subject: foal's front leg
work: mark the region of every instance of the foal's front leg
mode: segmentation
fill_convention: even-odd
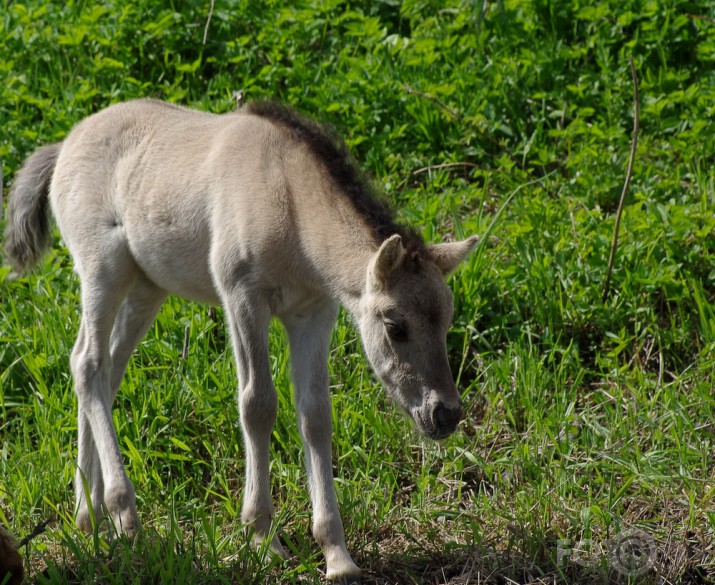
[[[277,412],[277,394],[271,378],[268,348],[268,333],[271,316],[269,307],[249,290],[243,290],[238,286],[234,286],[229,293],[223,295],[223,302],[229,324],[237,366],[239,381],[238,403],[246,454],[246,482],[241,515],[242,519],[253,531],[254,544],[259,545],[269,536],[274,510],[271,493],[269,473],[269,444]],[[283,559],[288,557],[275,534],[270,541],[270,548]]]
[[[292,371],[299,428],[305,451],[305,461],[313,510],[313,533],[326,558],[326,571],[328,579],[351,583],[359,582],[360,570],[346,549],[344,530],[337,503],[332,470],[332,451],[331,446],[332,424],[332,412],[329,392],[327,363],[330,337],[337,313],[337,306],[328,302],[323,308],[312,315],[284,319],[290,342]]]

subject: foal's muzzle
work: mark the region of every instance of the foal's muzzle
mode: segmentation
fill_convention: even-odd
[[[424,412],[417,412],[415,418],[418,427],[423,434],[434,440],[442,439],[454,433],[458,424],[463,417],[463,412],[460,404],[455,406],[447,405],[442,402],[438,402],[430,411]]]
[[[432,421],[437,433],[437,438],[442,438],[451,435],[455,431],[458,424],[463,417],[463,412],[461,406],[451,407],[446,406],[440,402],[434,409],[432,413]]]
[[[453,406],[448,406],[443,403],[438,403],[433,410],[431,414],[431,421],[434,428],[434,439],[442,439],[454,433],[458,424],[463,417],[463,413],[461,405]]]

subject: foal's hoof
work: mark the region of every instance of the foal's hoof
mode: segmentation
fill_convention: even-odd
[[[343,578],[342,579],[338,581],[334,581],[334,583],[338,583],[341,585],[360,585],[361,583],[361,577],[359,576],[351,576]]]
[[[105,507],[109,514],[110,527],[118,536],[122,536],[130,539],[135,536],[140,529],[141,524],[137,512],[133,487],[132,490],[111,492],[105,495]]]
[[[267,543],[265,538],[255,531],[251,538],[251,544],[254,550],[260,551],[266,548],[269,557],[274,560],[288,560],[290,556],[281,543],[277,534],[274,534],[269,544]]]
[[[130,508],[119,512],[110,513],[108,518],[109,528],[109,533],[115,535],[119,538],[124,538],[130,540],[134,538],[138,534],[141,529],[141,524],[135,509]]]
[[[92,534],[93,530],[93,526],[90,513],[85,509],[77,513],[76,519],[75,519],[77,527],[83,532],[87,534]]]
[[[347,551],[344,546],[327,546],[323,550],[326,560],[326,577],[328,582],[343,585],[352,585],[361,583],[361,570],[354,562]]]
[[[326,575],[327,582],[332,585],[360,585],[362,582],[360,574],[351,574],[347,575],[337,576]]]

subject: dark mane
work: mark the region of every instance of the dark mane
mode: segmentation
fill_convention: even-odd
[[[393,211],[379,196],[373,184],[359,167],[344,141],[338,135],[333,128],[315,121],[282,104],[271,101],[253,101],[247,105],[246,112],[264,118],[286,131],[292,138],[305,144],[317,160],[321,161],[337,188],[345,194],[357,212],[371,228],[378,244],[397,232],[402,238],[404,245],[412,256],[423,256],[425,252],[425,243],[416,231],[397,222]]]

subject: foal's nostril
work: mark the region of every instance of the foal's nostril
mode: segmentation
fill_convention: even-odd
[[[433,422],[437,428],[441,433],[449,433],[453,432],[462,417],[462,411],[461,407],[446,407],[442,404],[438,404],[433,412]]]

